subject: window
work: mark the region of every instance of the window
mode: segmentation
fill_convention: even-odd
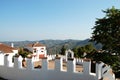
[[[35,54],[37,52],[35,48],[34,51]]]

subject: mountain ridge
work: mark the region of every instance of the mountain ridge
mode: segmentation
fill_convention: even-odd
[[[94,44],[92,45],[97,49],[101,49],[102,44],[101,46],[101,44],[97,44],[97,45],[93,42],[88,41],[91,39],[79,40],[68,39],[64,40],[56,40],[51,39],[47,40],[37,40],[38,43],[39,42],[45,45],[46,45],[48,54],[58,54],[59,53],[62,46],[64,45],[68,48],[66,49],[74,49],[72,48],[82,46],[92,43],[90,44]],[[9,45],[12,43],[14,43],[14,46],[17,47],[23,47],[27,45],[28,44],[36,42],[36,41],[27,41],[29,40],[25,41],[9,41],[1,42],[6,44]]]

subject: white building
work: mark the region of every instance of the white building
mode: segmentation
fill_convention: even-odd
[[[13,59],[10,58],[14,58],[12,57],[16,54],[18,54],[18,49],[14,48],[14,46],[12,42],[11,46],[5,45],[7,44],[0,43],[0,54],[7,55],[9,55],[8,59],[10,62],[9,66],[12,67],[13,65]],[[1,63],[3,64],[1,61],[0,62]],[[0,59],[2,59],[1,57]]]
[[[38,42],[32,44],[28,44],[26,48],[33,53],[32,56],[37,60],[39,60],[41,58],[46,57],[47,53],[46,46]]]
[[[5,54],[7,54],[13,56],[18,53],[18,49],[14,48],[14,46],[12,42],[11,46],[5,45],[7,44],[0,43],[0,53]]]

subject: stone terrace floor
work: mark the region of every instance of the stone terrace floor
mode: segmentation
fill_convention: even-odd
[[[54,69],[55,67],[55,61],[54,60],[50,60],[48,63],[48,69]],[[76,65],[76,71],[78,72],[82,72],[83,70],[83,66],[81,65]],[[41,67],[42,65],[41,61],[36,61],[38,62],[34,62],[34,67],[36,67],[40,65]],[[67,71],[67,65],[64,61],[63,66],[63,70],[66,71]]]

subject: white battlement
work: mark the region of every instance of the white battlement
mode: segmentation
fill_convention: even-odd
[[[34,68],[34,66],[33,61],[34,63],[33,57],[29,58],[26,58],[26,67],[25,69],[22,65],[22,59],[24,59],[20,56],[15,56],[14,59],[10,56],[8,55],[0,54],[0,76],[7,79],[14,80],[62,80],[60,79],[65,80],[98,80],[105,77],[109,77],[110,75],[110,79],[108,80],[115,80],[114,75],[111,75],[109,72],[109,70],[111,70],[110,66],[105,65],[103,62],[97,63],[96,66],[96,73],[91,73],[91,61],[89,60],[85,60],[81,61],[81,63],[83,66],[83,71],[81,72],[76,72],[76,62],[78,59],[77,60],[74,58],[68,59],[67,64],[67,71],[63,71],[63,58],[61,58],[57,57],[55,60],[55,66],[54,70],[52,70],[48,69],[48,62],[47,57],[43,58],[42,61],[42,67],[39,69]]]

